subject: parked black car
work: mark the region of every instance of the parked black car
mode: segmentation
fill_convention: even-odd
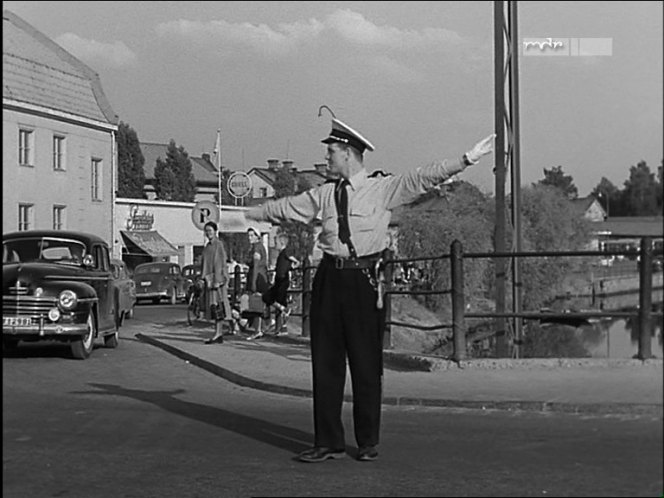
[[[151,299],[154,304],[158,304],[163,299],[168,299],[169,303],[174,305],[180,300],[184,300],[186,296],[186,280],[182,274],[180,266],[176,263],[166,262],[152,262],[140,264],[134,269],[133,279],[136,287],[136,295],[137,301]]]
[[[106,347],[113,348],[118,346],[120,325],[118,295],[114,293],[108,244],[100,237],[87,233],[72,231],[34,230],[3,234],[3,349],[15,348],[20,341],[56,340],[70,343],[73,357],[84,360],[92,353],[95,338],[102,336]]]

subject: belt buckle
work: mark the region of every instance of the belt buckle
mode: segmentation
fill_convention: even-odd
[[[340,257],[335,257],[334,262],[335,260],[335,268],[338,269],[343,269],[344,267],[344,260]]]

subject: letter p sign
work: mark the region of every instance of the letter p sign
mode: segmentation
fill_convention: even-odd
[[[211,221],[218,224],[220,216],[218,207],[213,201],[199,201],[194,207],[192,211],[192,220],[194,224],[198,229],[203,230],[206,223]]]

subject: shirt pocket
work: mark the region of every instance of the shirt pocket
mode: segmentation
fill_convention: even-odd
[[[374,230],[379,217],[378,215],[376,206],[372,205],[358,205],[356,206],[352,206],[349,210],[349,222],[352,231],[361,232]]]

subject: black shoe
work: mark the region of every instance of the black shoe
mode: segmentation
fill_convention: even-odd
[[[377,459],[378,453],[374,446],[367,446],[359,448],[357,459],[360,461],[373,461]]]
[[[298,459],[303,462],[312,463],[322,462],[328,459],[338,459],[346,456],[345,449],[336,450],[331,448],[321,447],[314,447],[304,451],[298,455]]]
[[[216,338],[210,338],[205,340],[204,343],[206,344],[223,343],[223,336],[220,336]]]

